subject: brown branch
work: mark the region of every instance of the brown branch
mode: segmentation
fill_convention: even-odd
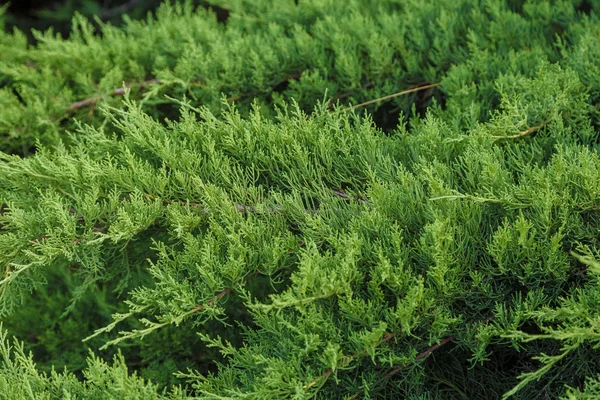
[[[43,241],[43,240],[48,238],[48,235],[45,235],[41,236],[35,239],[31,240],[30,239],[30,243],[35,244],[40,242]]]
[[[494,136],[494,138],[498,140],[501,139],[513,139],[520,138],[535,132],[547,125],[552,121],[552,119],[548,119],[539,125],[529,128],[523,131],[518,133],[518,134],[506,136]]]
[[[211,300],[204,304],[198,306],[191,310],[189,311],[192,313],[200,311],[207,307],[211,306],[212,305],[218,300],[229,294],[229,293],[235,289],[232,288],[227,288],[218,294]],[[244,278],[243,282],[241,283],[245,283],[247,282],[259,274],[259,271],[256,271]]]
[[[198,202],[194,202],[175,200],[164,200],[163,205],[176,204],[184,206],[199,207],[203,215],[208,215],[205,206]],[[259,211],[257,207],[237,203],[235,205],[237,210],[243,213],[253,213]],[[339,190],[332,190],[333,194],[348,200],[351,200],[350,196],[341,189]],[[69,213],[77,216],[77,222],[84,222],[84,217],[78,214],[77,210],[71,206]],[[35,244],[39,243],[48,238],[48,235],[43,235],[35,239],[30,240],[30,243]],[[273,210],[268,212],[272,214],[277,214],[282,211],[283,207],[279,205],[275,205]],[[73,245],[77,245],[89,239],[84,237],[83,236],[82,238],[78,238],[73,241]],[[97,227],[93,232],[96,233],[105,231],[109,228],[106,226]],[[156,200],[157,198],[150,194],[144,193],[145,197],[151,200]],[[363,196],[361,196],[360,202],[369,203],[367,199]],[[314,213],[310,210],[304,210],[308,213]],[[125,201],[128,199],[124,197],[120,201]]]
[[[109,228],[105,226],[97,228],[92,232],[97,233],[99,233],[104,231],[108,229]],[[87,240],[87,238],[77,238],[73,243],[73,245],[76,245]]]
[[[349,364],[352,361],[357,358],[363,357],[369,354],[365,351],[359,353],[353,354],[344,358],[340,364],[339,368],[343,368]],[[322,381],[327,379],[333,372],[333,368],[329,368],[325,373],[308,384],[304,386],[305,389],[310,388],[314,386],[318,383]],[[378,346],[392,339],[396,334],[392,333],[387,333],[382,340],[381,340],[375,345]]]
[[[421,353],[420,353],[415,357],[414,361],[417,361],[426,357],[446,344],[454,340],[454,336],[450,336],[440,340],[440,343],[434,345],[429,348]],[[407,367],[407,365],[405,364],[395,368],[384,376],[384,380],[388,380],[394,375]]]
[[[98,101],[102,100],[105,96],[101,95],[97,95],[71,104],[64,112],[68,113],[72,112],[84,107],[96,104]],[[113,90],[109,95],[113,97],[117,96],[121,96],[125,94],[126,90],[132,87],[139,87],[143,88],[155,83],[157,84],[161,82],[157,79],[152,79],[136,84],[126,83],[124,87]]]
[[[30,239],[30,243],[35,244],[39,243],[48,238],[50,236],[46,235],[43,235],[35,239],[31,240]],[[93,233],[98,233],[106,231],[109,228],[106,226],[102,226],[95,229],[94,229]],[[83,237],[81,238],[78,238],[73,241],[74,246],[79,244],[89,239]],[[79,222],[83,222],[83,216],[78,216],[77,221]],[[74,210],[72,207],[69,211],[72,213]]]
[[[236,95],[238,96],[233,96],[225,99],[229,103],[234,102],[241,99],[245,96],[248,96],[246,95]]]
[[[71,104],[64,112],[68,113],[72,112],[84,107],[94,105],[105,97],[105,95],[96,95],[83,100],[81,100]],[[126,83],[124,88],[117,88],[107,95],[114,97],[124,95],[126,90],[132,87],[140,87],[142,88],[150,86],[152,84],[159,84],[160,80],[154,78],[136,84]],[[272,85],[272,88],[287,84],[291,80],[299,79],[302,75],[302,71],[288,76],[278,83]],[[244,94],[233,96],[226,99],[226,101],[230,103],[252,95],[253,92]]]
[[[111,18],[120,14],[122,14],[126,13],[134,7],[138,1],[139,0],[131,0],[119,6],[114,8],[105,10],[101,12],[99,16],[101,20],[105,20]]]
[[[406,90],[389,95],[372,100],[339,110],[342,112],[350,111],[358,108],[373,104],[379,102],[391,99],[397,97],[415,92],[432,88],[440,86],[439,83],[430,84]]]
[[[417,361],[426,357],[446,344],[454,340],[454,336],[452,336],[441,339],[439,343],[432,346],[431,347],[415,356],[414,361]],[[406,368],[407,364],[402,365],[395,368],[384,376],[384,380],[388,380],[394,375]],[[360,394],[360,392],[357,392],[350,397],[349,400],[353,400],[357,398]]]
[[[281,86],[286,85],[292,80],[296,80],[300,78],[301,77],[303,73],[301,71],[300,73],[296,73],[288,76],[286,77],[282,80],[281,81],[271,85],[271,89],[276,88]],[[256,92],[250,92],[243,94],[230,97],[229,97],[225,100],[229,103],[234,102],[243,98],[250,96],[251,96]]]
[[[334,107],[337,102],[346,98],[350,96],[354,93],[356,89],[352,89],[337,96],[332,99],[329,104],[328,108],[330,109]],[[362,86],[362,89],[367,89],[375,85],[371,82],[369,82]]]
[[[334,194],[345,199],[350,199],[350,196],[347,194],[341,189],[337,191],[335,190],[333,190],[333,194]]]
[[[332,193],[335,195],[343,198],[349,201],[353,199],[342,189],[338,189],[340,190],[332,190]],[[357,200],[360,201],[362,203],[370,204],[370,203],[366,197],[367,196],[361,195],[359,199]]]

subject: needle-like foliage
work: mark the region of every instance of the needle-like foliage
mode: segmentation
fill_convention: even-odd
[[[598,127],[600,36],[597,2],[533,1],[334,2],[321,0],[293,2],[239,0],[215,4],[231,11],[225,26],[208,10],[166,5],[153,18],[116,28],[104,24],[99,35],[80,17],[69,40],[38,33],[39,44],[28,48],[19,32],[0,36],[3,54],[0,120],[5,133],[0,161],[0,308],[5,330],[1,338],[0,395],[9,398],[248,398],[252,399],[365,398],[445,399],[524,398],[593,398],[599,394],[600,300],[600,163]],[[407,93],[357,107],[358,103],[402,91]],[[18,338],[12,350],[8,334]]]

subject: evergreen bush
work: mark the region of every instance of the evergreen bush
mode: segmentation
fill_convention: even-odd
[[[0,32],[0,298],[0,399],[91,398],[329,399],[386,398],[426,399],[543,398],[582,399],[600,397],[600,156],[599,151],[600,1],[534,0],[332,1],[218,0],[195,9],[191,4],[165,4],[143,22],[126,18],[120,27],[76,16],[68,39],[36,31],[33,46],[20,31]]]

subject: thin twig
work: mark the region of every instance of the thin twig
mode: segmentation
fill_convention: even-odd
[[[50,236],[46,235],[44,235],[30,241],[30,243],[35,244],[39,243],[48,238]],[[87,238],[78,238],[73,241],[74,246],[79,244],[87,240]],[[108,228],[106,227],[101,227],[96,229],[92,232],[96,233],[99,233],[104,231]]]
[[[69,113],[84,107],[96,104],[98,101],[102,100],[105,96],[101,95],[97,95],[71,104],[64,112]],[[139,87],[145,87],[149,86],[154,83],[160,83],[159,79],[152,79],[136,84],[126,83],[124,88],[119,88],[114,90],[108,95],[113,96],[121,96],[125,94],[126,90],[134,86]]]
[[[316,384],[325,380],[333,373],[333,368],[329,368],[325,373],[308,384],[303,387],[306,388],[310,388],[316,385]],[[339,368],[342,368],[346,366],[352,361],[357,358],[367,355],[366,350],[364,352],[353,354],[344,358],[340,364]],[[382,340],[375,345],[378,346],[392,339],[396,335],[393,333],[387,333]]]
[[[342,189],[339,190],[334,190],[332,191],[334,195],[341,197],[351,202],[352,198]],[[366,204],[370,204],[370,203],[366,197],[367,196],[365,196],[361,194],[359,199],[357,200],[360,202]]]
[[[212,305],[218,300],[229,294],[233,289],[234,288],[227,288],[218,294],[211,300],[204,304],[198,306],[191,310],[190,309],[190,313],[192,313],[200,311],[207,307],[208,307]],[[254,272],[243,279],[242,283],[246,283],[247,282],[256,276],[260,273],[260,271],[256,271]]]
[[[177,200],[165,200],[161,202],[165,205],[174,204],[185,206],[196,207],[200,209],[203,215],[207,215],[208,213],[205,206],[203,204],[196,202],[183,201]],[[259,208],[238,203],[234,205],[238,211],[244,213],[252,213],[259,212]],[[341,189],[339,190],[332,190],[332,193],[347,200],[352,199]],[[78,214],[77,210],[72,207],[69,210],[70,213],[77,216],[77,222],[84,222],[84,217]],[[279,214],[283,209],[283,207],[279,205],[275,205],[273,209],[267,212],[271,214]],[[35,244],[39,243],[48,238],[48,235],[43,235],[35,239],[30,240],[30,243]],[[93,233],[99,233],[108,229],[107,225],[94,229]],[[73,245],[77,245],[87,240],[87,238],[78,238],[73,241]],[[145,197],[151,200],[156,200],[157,198],[150,194],[144,193]],[[360,202],[369,203],[365,196],[361,196]],[[120,198],[121,201],[126,201],[128,198]],[[312,213],[312,210],[304,210],[308,213]]]
[[[339,111],[343,112],[350,111],[362,107],[379,102],[391,99],[397,97],[415,92],[432,88],[440,86],[439,82],[432,84],[421,86],[396,93],[379,98],[362,103],[358,104],[354,106],[348,107]]]
[[[296,73],[286,77],[282,80],[270,86],[272,88],[276,88],[283,85],[288,84],[289,81],[298,79],[302,76],[302,72],[298,73]],[[226,98],[226,101],[229,103],[234,102],[243,98],[250,96],[256,92],[249,92],[247,93],[230,97]]]
[[[44,235],[32,240],[30,240],[30,243],[35,244],[36,244],[48,238],[48,235]]]
[[[199,207],[204,215],[207,215],[207,211],[205,206],[200,203],[196,202],[192,202],[177,200],[167,200],[163,201],[163,205],[175,204],[185,206],[195,207]],[[239,203],[234,204],[239,212],[257,212],[260,210],[255,206],[246,205]],[[345,193],[343,189],[333,190],[332,191],[333,194],[347,200],[351,200],[351,197]],[[271,213],[276,214],[282,211],[283,207],[279,205],[275,205]],[[156,197],[150,194],[144,193],[144,196],[152,200],[156,200]],[[360,202],[365,203],[369,203],[368,199],[363,195],[361,195]],[[306,212],[311,212],[310,210],[306,210]]]
[[[241,95],[236,95],[238,96],[234,96],[227,98],[226,97],[226,101],[229,103],[234,102],[243,98],[243,96]]]
[[[434,345],[429,348],[416,356],[414,360],[417,361],[426,357],[446,344],[454,340],[454,336],[451,336],[440,340],[440,343]],[[407,367],[408,365],[404,364],[397,367],[385,375],[383,379],[388,380],[394,375]]]
[[[547,125],[552,121],[552,119],[548,119],[539,125],[529,128],[523,131],[518,133],[518,134],[506,136],[494,136],[494,138],[498,140],[501,139],[513,139],[520,138],[535,132]]]
[[[198,207],[200,208],[203,215],[206,215],[207,213],[204,205],[201,204],[196,202],[183,201],[179,200],[165,200],[162,205],[178,204],[178,205],[194,207]],[[143,193],[145,197],[151,200],[156,200],[156,197],[150,194],[146,193]],[[123,201],[128,200],[125,198],[120,199]]]
[[[108,229],[108,227],[104,226],[93,230],[94,233],[99,233],[104,231]],[[77,238],[73,243],[73,245],[76,245],[83,242],[87,240],[87,238]]]
[[[328,108],[330,109],[334,107],[337,102],[350,96],[354,93],[356,89],[352,89],[337,96],[330,101]],[[375,85],[371,82],[369,82],[362,86],[362,89],[367,89]]]
[[[333,194],[334,194],[345,199],[350,199],[350,196],[347,194],[341,189],[339,191],[333,190]]]
[[[198,306],[191,310],[189,311],[192,313],[197,312],[203,309],[212,305],[218,300],[230,293],[232,289],[231,288],[227,288],[218,294],[211,300],[204,304],[202,304]]]
[[[72,103],[64,112],[69,113],[84,107],[96,104],[96,103],[104,98],[104,95],[98,95]],[[147,87],[154,83],[159,84],[160,80],[154,78],[137,84],[126,83],[124,88],[118,88],[109,94],[111,96],[121,96],[125,94],[125,90],[135,86],[140,87]],[[288,76],[281,81],[271,86],[276,87],[287,83],[291,80],[299,79],[302,75],[302,73],[297,73]],[[233,96],[226,99],[227,102],[231,103],[251,95],[253,93],[248,93],[246,94]]]
[[[431,347],[415,356],[414,361],[417,361],[426,357],[446,344],[454,340],[456,338],[453,336],[452,336],[441,339],[439,343],[432,346]],[[388,380],[394,375],[406,368],[408,364],[404,364],[395,368],[384,376],[384,380]],[[357,398],[362,392],[357,392],[351,396],[348,400],[353,400]]]
[[[135,6],[138,1],[139,0],[131,0],[119,6],[114,8],[105,10],[101,12],[99,16],[101,20],[105,20],[111,18],[120,14],[123,14],[127,12]]]

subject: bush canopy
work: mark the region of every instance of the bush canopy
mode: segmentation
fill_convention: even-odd
[[[497,0],[346,0],[214,0],[197,7],[191,3],[163,4],[143,21],[125,18],[120,26],[77,15],[67,39],[51,31],[33,31],[33,45],[20,30],[0,30],[0,384],[1,399],[234,399],[352,399],[367,398],[414,399],[600,399],[600,44],[599,1]]]

